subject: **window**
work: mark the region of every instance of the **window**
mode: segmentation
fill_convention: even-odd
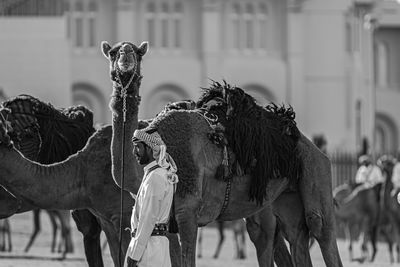
[[[182,1],[164,0],[155,0],[147,3],[145,16],[146,24],[146,29],[147,39],[152,47],[156,49],[158,48],[167,49],[178,49],[182,47],[182,24],[184,8]]]
[[[20,1],[2,0],[0,3],[0,16],[59,16],[63,15],[64,10],[65,6],[64,5],[63,0],[30,0]]]
[[[83,45],[83,18],[78,17],[78,18],[75,19],[75,27],[76,25],[75,34],[75,46],[78,47],[82,47]]]
[[[95,22],[95,18],[92,17],[88,19],[89,25],[89,47],[95,47],[97,42],[96,37],[96,31]]]
[[[388,85],[388,60],[389,62],[388,54],[388,50],[387,46],[384,42],[380,42],[376,45],[375,58],[375,63],[374,65],[376,69],[375,71],[376,83],[377,86],[382,88],[383,87],[387,87]]]
[[[252,2],[245,1],[236,1],[232,3],[229,18],[230,29],[229,30],[231,38],[230,42],[231,44],[231,49],[236,50],[256,51],[267,50],[268,20],[268,8],[265,0],[261,0]]]
[[[97,18],[98,3],[94,0],[70,0],[71,9],[67,17],[67,23],[75,23],[71,26],[68,26],[67,31],[68,37],[72,38],[73,43],[75,47],[81,49],[90,49],[92,50],[97,47],[97,26],[96,28],[97,21],[96,16]]]

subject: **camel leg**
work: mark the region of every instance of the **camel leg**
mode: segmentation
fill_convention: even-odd
[[[377,245],[376,247],[377,241],[378,231],[379,226],[376,224],[371,227],[370,226],[369,233],[370,239],[372,247],[372,254],[370,260],[370,262],[373,262],[375,258],[377,251]]]
[[[303,162],[303,176],[299,181],[299,188],[304,206],[306,222],[308,229],[318,242],[326,265],[328,267],[343,267],[336,242],[336,229],[334,215],[333,199],[332,192],[331,167],[329,159],[311,143],[312,142],[303,136],[298,145]]]
[[[277,267],[293,267],[292,259],[292,255],[290,254],[288,250],[284,239],[282,233],[279,228],[279,226],[277,226],[275,234],[274,243],[274,260],[276,264]]]
[[[58,226],[56,221],[56,217],[55,216],[54,211],[52,211],[48,210],[47,212],[49,216],[50,221],[52,228],[52,238],[51,247],[51,251],[53,254],[56,250],[56,244],[57,234]],[[61,239],[62,241],[62,238]]]
[[[273,212],[277,219],[279,229],[283,232],[290,245],[292,262],[293,266],[306,267],[312,266],[309,250],[309,245],[310,241],[309,230],[306,224],[306,221],[302,201],[298,192],[286,192],[278,197],[273,204]]]
[[[5,218],[5,223],[6,231],[8,238],[8,252],[11,252],[12,250],[12,245],[11,234],[11,230],[8,218],[6,220]]]
[[[217,259],[219,255],[221,248],[225,238],[224,233],[224,222],[222,221],[217,221],[217,227],[219,235],[219,242],[218,242],[216,250],[213,257],[215,259]],[[236,244],[237,246],[237,241]]]
[[[352,228],[353,225],[349,225],[351,224],[347,222],[344,224],[344,228],[345,238],[348,242],[348,246],[349,256],[350,261],[353,261],[354,259],[353,251],[353,247],[352,244],[354,239],[355,241],[354,232]]]
[[[238,259],[245,259],[246,257],[246,238],[245,234],[246,230],[245,222],[240,219],[233,222],[233,229],[236,241],[238,252],[238,256],[237,254]]]
[[[56,211],[58,215],[60,221],[61,233],[64,249],[62,251],[62,259],[65,259],[67,253],[73,253],[73,245],[71,237],[70,215],[70,211],[58,210],[60,211]]]
[[[391,234],[395,235],[395,231],[394,229],[392,233],[388,233],[387,229],[386,228],[382,229],[382,232],[381,232],[385,240],[388,245],[388,249],[390,262],[392,264],[394,263],[393,246],[393,241],[390,235]]]
[[[34,229],[29,241],[24,250],[26,252],[28,252],[33,243],[36,238],[36,237],[41,230],[40,221],[40,209],[37,209],[33,210],[33,220],[34,224],[33,225]]]
[[[181,260],[182,256],[181,253],[181,249],[179,241],[178,234],[169,233],[168,232],[167,237],[169,240],[170,250],[171,266],[174,267],[180,267],[181,265]]]
[[[199,205],[199,200],[192,196],[186,196],[182,199],[179,195],[175,195],[175,214],[179,229],[180,239],[181,237],[182,257],[182,267],[196,267],[196,251],[197,229],[197,218],[196,218]]]
[[[3,252],[6,250],[5,237],[6,232],[5,223],[5,219],[0,222],[0,251]]]
[[[76,224],[79,231],[83,234],[84,240],[84,244],[85,254],[87,261],[89,267],[103,267],[104,265],[102,257],[101,249],[100,244],[100,239],[101,227],[96,218],[89,210],[74,210],[71,214]]]
[[[197,255],[198,258],[202,258],[202,239],[203,229],[200,227],[198,230],[198,243],[197,247],[198,245],[197,250],[198,254]]]
[[[250,239],[253,243],[255,245],[259,266],[267,266],[265,267],[273,266],[273,247],[274,237],[276,226],[276,220],[272,213],[272,209],[270,207],[266,207],[260,212],[247,218],[246,219],[246,225],[247,229]]]
[[[111,256],[113,260],[115,266],[122,266],[124,262],[125,257],[128,246],[131,239],[130,232],[123,230],[122,235],[122,239],[120,243],[119,237],[120,223],[120,216],[114,216],[111,221],[105,219],[101,217],[98,217],[99,223],[100,221],[101,229],[105,232],[109,246]],[[129,209],[129,212],[124,212],[122,218],[123,221],[122,224],[123,229],[125,229],[130,226],[130,221],[131,209]],[[100,241],[99,243],[99,249],[100,247]]]

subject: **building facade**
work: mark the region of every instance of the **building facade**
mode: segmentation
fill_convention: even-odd
[[[150,49],[143,62],[143,79],[140,91],[142,98],[139,115],[142,119],[156,115],[166,103],[183,99],[196,99],[211,80],[225,81],[243,88],[264,105],[270,101],[293,105],[297,115],[296,120],[302,132],[309,137],[319,133],[326,136],[329,150],[359,151],[362,138],[367,138],[376,151],[398,151],[400,136],[400,67],[400,5],[395,1],[363,0],[182,0],[1,0],[0,5],[0,85],[6,98],[22,93],[31,94],[58,107],[82,104],[94,111],[96,123],[111,123],[111,113],[108,108],[111,85],[108,73],[108,63],[101,53],[100,42],[106,40],[111,44],[126,40],[139,44],[145,40],[149,41]]]

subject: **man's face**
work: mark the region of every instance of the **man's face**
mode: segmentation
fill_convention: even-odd
[[[139,143],[134,143],[134,147],[133,151],[136,158],[140,165],[146,165],[148,164],[153,160],[152,153],[152,149],[144,143],[142,142],[137,142]]]

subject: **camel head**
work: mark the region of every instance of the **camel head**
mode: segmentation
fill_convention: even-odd
[[[7,116],[11,113],[11,110],[7,108],[2,107],[0,110],[0,144],[5,145],[10,148],[13,144],[10,137],[8,133],[9,132],[11,131],[11,127],[10,123],[6,120]]]
[[[102,48],[102,52],[105,57],[110,61],[110,70],[111,80],[118,86],[122,88],[129,88],[131,84],[141,80],[141,64],[142,58],[148,50],[148,42],[143,42],[139,47],[129,42],[119,42],[113,46],[109,45],[105,40],[101,44]]]
[[[381,168],[382,172],[387,173],[391,175],[392,172],[395,164],[396,164],[396,160],[393,156],[389,155],[382,155],[377,161],[377,166]]]

